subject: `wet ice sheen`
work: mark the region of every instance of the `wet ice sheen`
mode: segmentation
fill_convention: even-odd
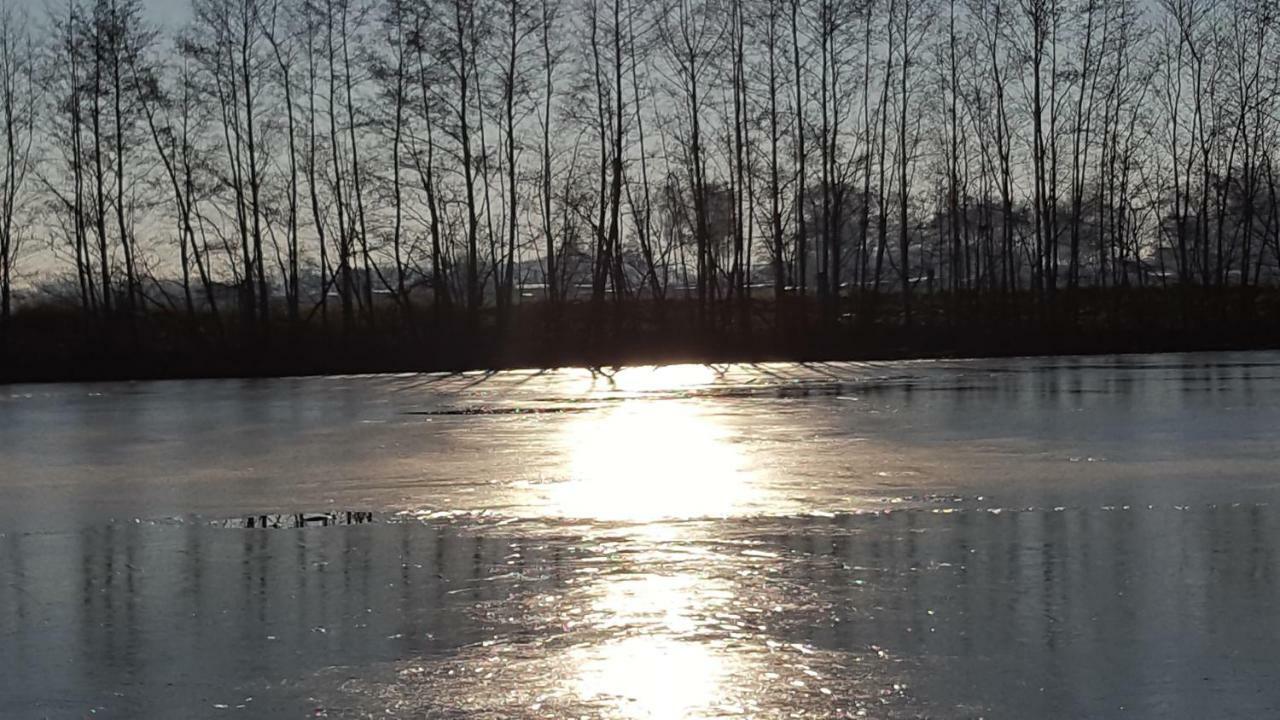
[[[1280,354],[1244,354],[853,364],[640,368],[594,374],[587,371],[9,387],[0,396],[0,717],[942,717],[1270,717],[1279,713],[1275,429],[1280,426]]]

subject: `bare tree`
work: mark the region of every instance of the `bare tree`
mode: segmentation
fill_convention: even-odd
[[[11,298],[15,268],[23,237],[23,229],[18,226],[26,201],[26,182],[33,166],[32,150],[39,97],[35,77],[35,47],[25,21],[7,4],[0,12],[0,122],[3,126],[3,164],[0,168],[0,349],[6,349],[11,312]]]

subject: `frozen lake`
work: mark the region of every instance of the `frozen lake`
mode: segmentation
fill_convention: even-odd
[[[0,717],[665,718],[755,717],[1026,718],[1257,718],[1280,713],[1280,352],[1078,358],[713,366],[263,380],[0,386]]]

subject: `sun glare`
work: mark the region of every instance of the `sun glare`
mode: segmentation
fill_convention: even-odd
[[[734,589],[729,583],[685,568],[706,562],[698,545],[685,542],[692,526],[675,520],[722,517],[741,513],[761,502],[762,489],[733,429],[711,400],[668,395],[715,382],[715,370],[701,365],[622,369],[603,381],[598,375],[591,381],[593,390],[622,393],[624,398],[601,409],[575,415],[564,424],[557,441],[563,462],[557,482],[540,486],[544,512],[574,519],[629,523],[622,553],[634,564],[631,571],[601,576],[589,592],[589,610],[575,617],[592,629],[592,641],[571,649],[560,689],[612,717],[665,719],[720,716],[736,693],[738,681],[753,674],[726,649],[700,636],[720,623],[716,616],[734,601]]]
[[[752,500],[756,492],[748,469],[727,428],[693,400],[629,400],[602,413],[583,414],[567,427],[563,436],[567,460],[566,479],[550,488],[550,507],[567,517],[640,522],[662,519],[726,516]]]
[[[703,715],[720,700],[727,673],[723,657],[705,643],[683,641],[668,637],[637,636],[583,649],[577,658],[579,670],[576,690],[584,700],[611,705],[617,715],[631,718],[676,719]]]
[[[610,376],[611,385],[617,390],[626,393],[644,393],[687,390],[707,385],[713,382],[716,376],[715,370],[708,365],[692,364],[634,367],[623,368]]]
[[[591,613],[603,620],[601,629],[627,634],[576,650],[571,665],[577,669],[572,688],[583,700],[612,707],[611,715],[632,718],[682,718],[707,716],[729,691],[734,668],[720,649],[709,643],[690,639],[702,623],[709,622],[720,605],[732,599],[732,591],[722,583],[698,574],[677,572],[673,574],[654,573],[614,578],[607,582]]]

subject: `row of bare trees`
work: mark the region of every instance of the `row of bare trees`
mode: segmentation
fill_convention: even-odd
[[[744,310],[753,297],[813,297],[825,318],[873,311],[883,293],[897,293],[908,325],[915,293],[1015,295],[1048,304],[1085,286],[1255,286],[1275,277],[1280,240],[1275,164],[1280,146],[1280,7],[1272,0],[460,0],[193,0],[184,26],[162,32],[135,0],[66,0],[42,17],[0,15],[0,287],[7,324],[15,286],[62,286],[86,314],[132,320],[157,306],[265,331],[276,320],[354,325],[395,317],[492,314],[501,326],[520,302],[619,304],[631,300]]]

